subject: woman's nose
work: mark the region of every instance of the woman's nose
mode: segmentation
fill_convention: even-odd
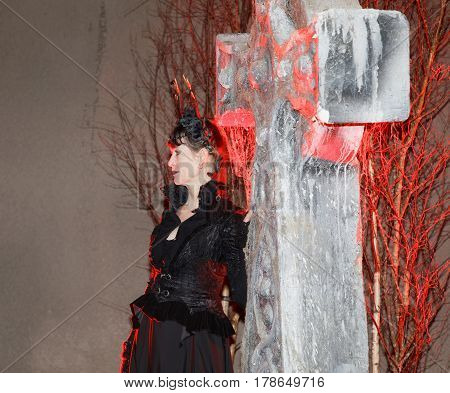
[[[174,154],[172,154],[169,160],[168,165],[171,169],[173,169],[174,163]]]

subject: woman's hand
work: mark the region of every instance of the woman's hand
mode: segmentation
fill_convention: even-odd
[[[246,215],[243,221],[246,222],[248,222],[250,219],[253,213],[251,209],[250,209]]]

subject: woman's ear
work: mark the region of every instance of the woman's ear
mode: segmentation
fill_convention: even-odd
[[[201,148],[198,154],[199,154],[200,167],[202,168],[208,165],[209,163],[209,153],[207,149],[203,147],[204,148]]]

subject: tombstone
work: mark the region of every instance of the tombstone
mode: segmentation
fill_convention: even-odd
[[[402,121],[409,117],[409,25],[403,13],[360,8],[358,1],[255,0],[255,19],[249,34],[219,35],[217,39],[217,82],[216,117],[223,126],[254,124],[256,129],[251,198],[253,214],[250,226],[247,246],[248,300],[242,348],[241,372],[368,372],[368,335],[361,261],[362,254],[359,191],[359,168],[356,156],[364,130],[364,123]]]

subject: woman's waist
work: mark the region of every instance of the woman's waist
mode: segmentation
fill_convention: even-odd
[[[202,290],[198,288],[192,291],[192,288],[180,286],[180,287],[164,285],[153,285],[147,293],[151,293],[158,303],[177,302],[185,304],[190,310],[197,311],[208,310],[214,312],[221,312],[222,308],[221,297],[219,291],[214,291]]]
[[[218,279],[217,277],[203,276],[201,280],[196,276],[175,276],[169,273],[161,273],[153,281],[149,281],[145,293],[152,292],[159,302],[174,301],[180,301],[192,307],[203,307],[210,308],[221,304],[221,292],[223,284],[223,277]]]
[[[135,314],[137,308],[143,311],[148,317],[156,319],[160,321],[167,320],[175,320],[184,325],[190,331],[206,329],[214,333],[224,336],[232,336],[235,332],[228,318],[224,313],[220,303],[215,302],[208,304],[205,302],[185,302],[182,298],[170,297],[163,297],[162,299],[151,290],[137,299],[130,304],[133,314]]]

